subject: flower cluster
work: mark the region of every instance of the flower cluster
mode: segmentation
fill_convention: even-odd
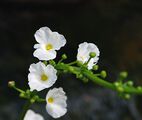
[[[54,59],[56,56],[56,50],[58,50],[66,44],[66,40],[63,35],[62,35],[57,32],[53,32],[47,27],[43,27],[38,30],[37,30],[35,34],[35,38],[38,43],[34,45],[35,50],[36,51],[32,54],[40,60],[44,60],[48,61]],[[57,70],[51,65],[50,64],[46,65],[43,62],[39,61],[41,62],[31,64],[29,69],[28,80],[30,82],[28,82],[30,89],[30,91],[37,90],[35,91],[40,91],[50,87],[56,82],[57,78]],[[49,91],[46,96],[46,109],[49,114],[50,115],[54,118],[58,118],[64,115],[67,111],[67,104],[66,102],[67,98],[62,88],[54,88],[50,90]],[[43,116],[42,118],[41,115],[37,114],[30,110],[26,113],[24,120],[34,120],[38,118],[38,120],[43,120]]]
[[[34,47],[36,49],[33,54],[33,56],[38,58],[39,60],[46,61],[46,62],[55,59],[57,54],[56,51],[58,50],[66,44],[66,40],[65,37],[57,32],[53,32],[47,27],[43,27],[38,30],[37,30],[35,34],[35,38],[38,43],[39,44],[35,44]],[[49,88],[56,82],[57,78],[57,70],[50,64],[46,65],[45,63],[40,61],[41,62],[31,64],[29,68],[28,80],[29,88],[30,86],[30,91],[35,91],[33,90],[40,91]],[[50,90],[49,90],[46,96],[46,109],[49,115],[50,115],[54,118],[58,118],[64,115],[67,111],[67,105],[66,100],[67,102],[67,97],[65,94],[65,93],[62,88],[54,88]],[[95,44],[91,43],[84,42],[79,45],[77,57],[77,61],[79,61],[83,64],[86,64],[88,69],[92,69],[95,64],[97,64],[97,62],[99,58],[100,53],[99,50]],[[34,119],[42,120],[44,119],[41,115],[37,114],[31,110],[28,110],[25,116],[24,120],[36,120]],[[92,58],[90,54],[90,53],[94,53]]]
[[[96,65],[99,59],[99,57],[100,53],[98,48],[95,44],[91,43],[83,42],[85,43],[82,43],[80,44],[78,49],[77,60],[82,62],[83,64],[87,62],[89,63],[87,65],[89,70],[93,68],[94,65]],[[90,56],[90,53],[94,53],[95,54],[89,61]]]
[[[35,36],[35,38],[38,43],[39,44],[35,44],[34,47],[36,49],[34,53],[32,54],[40,60],[51,60],[55,58],[56,56],[56,50],[58,50],[66,44],[66,40],[63,35],[62,35],[57,32],[53,32],[47,27],[44,27],[40,28],[40,29],[36,31]]]
[[[58,87],[60,88],[53,88],[48,91],[46,95],[45,99],[38,96],[38,92],[43,91],[41,90],[47,89],[54,85],[57,80],[59,74],[62,73],[71,73],[73,74],[84,82],[88,82],[89,79],[93,82],[105,87],[113,90],[117,92],[119,96],[123,98],[128,99],[131,97],[131,94],[142,94],[142,86],[134,87],[133,82],[129,80],[129,81],[124,82],[124,81],[127,77],[128,73],[125,71],[121,72],[116,82],[112,83],[106,80],[103,79],[106,78],[107,74],[105,70],[103,70],[99,73],[95,73],[99,68],[97,64],[99,59],[100,53],[99,49],[98,48],[95,44],[86,42],[79,44],[78,51],[76,58],[76,60],[70,63],[64,63],[63,60],[67,59],[67,55],[63,54],[61,60],[60,59],[57,63],[52,59],[55,59],[57,55],[57,50],[60,50],[61,47],[65,46],[66,42],[66,41],[65,37],[57,32],[53,32],[47,27],[43,27],[38,30],[37,30],[35,34],[35,38],[38,43],[34,45],[35,50],[33,54],[33,56],[39,59],[39,61],[40,62],[31,64],[29,68],[28,80],[28,84],[30,88],[30,90],[28,89],[24,91],[24,90],[17,88],[15,82],[13,81],[9,81],[8,85],[13,88],[19,92],[20,92],[19,96],[22,98],[28,99],[28,106],[27,103],[21,118],[25,120],[44,120],[43,116],[29,109],[29,104],[31,105],[32,103],[39,102],[46,102],[46,107],[45,107],[48,114],[52,116],[54,118],[59,118],[67,113],[67,98],[66,94],[63,89],[64,88]]]

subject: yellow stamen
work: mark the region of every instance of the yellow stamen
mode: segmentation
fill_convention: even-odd
[[[41,75],[41,80],[43,81],[47,81],[48,80],[48,76],[44,74]]]
[[[46,50],[51,50],[53,48],[52,44],[48,44],[45,46]]]
[[[48,97],[48,102],[51,103],[55,102],[54,101],[54,100],[51,96],[49,99]]]

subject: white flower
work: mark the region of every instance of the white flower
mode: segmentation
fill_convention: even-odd
[[[24,118],[24,120],[44,120],[44,118],[39,114],[38,114],[31,110],[28,110]]]
[[[100,52],[98,48],[95,44],[91,43],[83,42],[85,43],[82,43],[80,44],[78,49],[77,60],[82,62],[83,64],[87,62],[89,60],[90,56],[89,57],[90,52],[95,52],[96,56],[93,58],[91,58],[90,62],[88,64],[88,69],[92,69],[95,64],[97,64],[97,63],[99,59]]]
[[[65,94],[65,93],[62,88],[55,88],[51,90],[49,90],[49,92],[47,94],[46,99],[47,103],[46,108],[48,113],[54,118],[58,118],[62,116],[67,112],[67,108],[65,107],[67,107],[67,103],[66,102],[67,98]]]
[[[34,47],[36,49],[34,53],[32,54],[40,60],[50,60],[55,58],[56,56],[56,50],[58,50],[66,44],[66,40],[63,35],[62,35],[57,32],[53,32],[49,29],[51,28],[45,27],[44,27],[40,28],[40,29],[36,31],[35,36],[36,41],[40,44],[35,44]]]
[[[35,90],[40,91],[46,88],[48,88],[52,86],[56,81],[57,79],[57,74],[56,76],[57,70],[51,65],[47,65],[47,67],[44,63],[40,62],[37,62],[39,63],[34,64],[36,63],[31,64],[29,69],[30,73],[29,72],[28,78],[30,89],[31,91]]]

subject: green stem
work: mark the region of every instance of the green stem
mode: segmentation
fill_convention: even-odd
[[[102,79],[98,77],[90,71],[86,69],[83,69],[83,70],[78,67],[72,66],[71,66],[68,64],[57,64],[55,67],[56,69],[62,71],[67,70],[69,74],[70,73],[74,74],[76,75],[80,73],[84,74],[82,75],[84,76],[93,82],[105,87],[115,91],[118,91],[116,86],[114,85],[115,84],[108,81]],[[123,84],[122,88],[123,86],[123,91],[124,93],[137,94],[142,94],[142,89],[138,89],[132,86],[124,86]]]
[[[57,62],[60,63],[65,59],[61,58],[62,59]]]
[[[37,102],[42,103],[42,102],[46,102],[46,99],[40,98],[37,100]]]
[[[100,85],[113,90],[117,91],[117,89],[114,84],[104,80],[98,77],[93,75],[90,71],[86,70],[82,73],[85,75],[85,76],[94,82]],[[142,89],[140,90],[138,90],[138,89],[131,86],[127,86],[123,85],[124,92],[123,90],[124,93],[137,94],[142,94]]]
[[[92,82],[96,83],[107,88],[114,90],[116,90],[116,87],[114,86],[115,85],[102,79],[96,76],[89,71],[88,70],[84,70],[83,72],[82,70],[83,75],[87,77],[88,79],[92,80]]]
[[[90,57],[87,62],[86,64],[87,66],[90,61],[91,59],[91,57]]]
[[[23,120],[27,111],[29,108],[31,104],[30,100],[28,100],[25,104],[23,108],[23,111],[21,112],[19,120]]]
[[[25,93],[26,92],[20,89],[15,86],[12,87],[17,91],[21,93]]]
[[[66,64],[69,65],[73,65],[77,63],[77,61],[73,61],[73,62]]]

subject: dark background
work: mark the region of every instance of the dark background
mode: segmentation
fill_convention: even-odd
[[[136,85],[142,85],[142,33],[142,0],[1,0],[0,3],[0,120],[17,120],[20,112],[25,101],[20,99],[17,92],[7,87],[7,82],[10,80],[15,80],[17,85],[18,86],[24,89],[28,88],[27,83],[27,78],[29,65],[34,62],[38,62],[38,59],[33,57],[33,46],[36,42],[34,36],[35,31],[41,27],[48,26],[51,30],[56,31],[64,35],[67,40],[67,45],[58,52],[58,59],[60,58],[61,54],[65,52],[68,56],[68,63],[76,58],[78,44],[85,41],[96,43],[101,52],[100,60],[99,61],[100,69],[105,69],[108,73],[108,80],[112,82],[116,80],[117,76],[121,70],[127,70],[129,73],[129,79],[132,79]],[[115,92],[96,85],[95,86],[91,83],[85,84],[78,80],[77,81],[73,75],[65,75],[60,77],[54,86],[63,87],[67,94],[68,98],[68,113],[59,120],[142,120],[141,113],[142,115],[142,103],[141,105],[142,97],[140,96],[134,96],[131,100],[127,101],[123,100],[117,96]],[[52,118],[46,113],[45,104],[34,104],[31,108],[37,112],[44,115],[47,120],[52,120]]]

